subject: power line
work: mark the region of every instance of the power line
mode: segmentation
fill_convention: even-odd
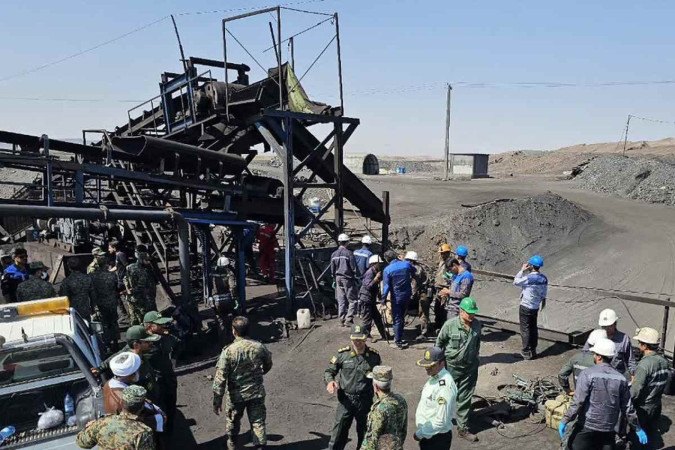
[[[47,97],[22,97],[0,96],[0,100],[38,101],[43,102],[62,102],[85,103],[98,103],[105,102],[128,103],[132,103],[139,104],[143,102],[142,100],[135,100],[95,98],[69,98]]]
[[[202,15],[219,13],[230,12],[239,12],[254,11],[258,9],[263,9],[269,7],[277,6],[278,5],[266,5],[259,6],[224,9],[186,12],[175,14],[179,16]],[[330,0],[305,0],[301,1],[286,3],[279,6],[284,7],[316,3],[321,3]],[[307,11],[302,11],[305,12],[317,14],[319,13]]]
[[[644,121],[655,123],[665,124],[670,125],[675,125],[675,121],[669,121],[657,119],[643,117],[632,115],[629,116],[633,119],[638,119]]]

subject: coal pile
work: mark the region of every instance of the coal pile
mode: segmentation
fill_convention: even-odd
[[[470,251],[470,260],[477,267],[494,270],[513,270],[514,264],[518,266],[532,254],[539,253],[546,257],[576,244],[578,236],[592,219],[590,214],[573,203],[555,194],[548,193],[543,195],[518,199],[502,199],[479,205],[468,205],[457,212],[425,218],[424,223],[414,223],[404,224],[392,230],[391,242],[396,249],[416,250],[428,265],[435,266],[437,260],[436,251],[441,243],[448,242],[455,247],[459,244],[469,245]]]
[[[642,158],[631,158],[613,155],[598,157],[591,160],[575,178],[576,184],[579,188],[616,195],[621,197],[639,200],[651,203],[661,203],[675,207],[675,165],[664,161]]]

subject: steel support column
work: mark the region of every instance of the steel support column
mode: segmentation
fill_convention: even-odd
[[[285,250],[284,255],[285,287],[287,296],[286,313],[286,318],[292,321],[295,310],[294,262],[295,264],[295,245],[296,241],[295,228],[295,208],[293,162],[293,124],[294,120],[290,117],[284,117],[282,120],[284,137],[283,144],[283,148],[285,160],[283,165],[284,187],[284,242]]]
[[[236,247],[235,245],[236,252],[237,284],[237,291],[239,302],[239,310],[240,314],[246,314],[246,259],[245,248],[243,244],[243,230],[239,228],[232,230],[235,236]]]

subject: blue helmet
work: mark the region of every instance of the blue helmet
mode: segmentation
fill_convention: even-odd
[[[544,258],[538,255],[534,255],[528,260],[528,264],[529,264],[536,267],[543,267],[544,263]]]
[[[469,251],[467,247],[462,245],[461,245],[457,247],[456,252],[457,256],[464,257],[468,256]]]

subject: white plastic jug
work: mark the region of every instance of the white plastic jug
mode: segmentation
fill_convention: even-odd
[[[298,329],[306,329],[310,327],[311,325],[311,320],[310,313],[309,309],[304,308],[306,309],[299,309],[297,312],[297,319]]]

